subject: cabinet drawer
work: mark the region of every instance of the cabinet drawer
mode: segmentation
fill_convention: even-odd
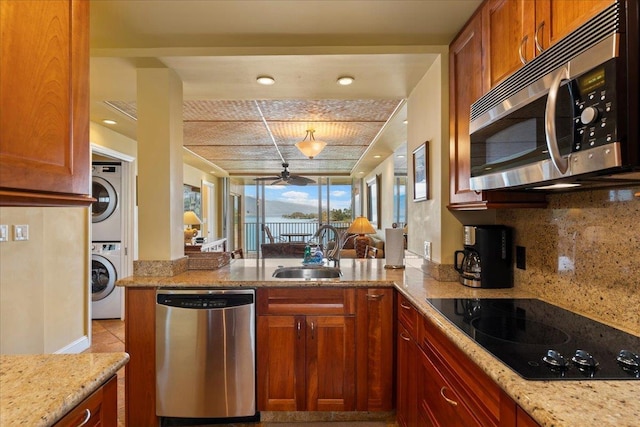
[[[355,314],[356,289],[350,288],[310,288],[306,289],[294,288],[259,288],[257,292],[257,311],[259,315],[320,315],[343,314]]]
[[[87,427],[96,426],[115,426],[117,423],[117,380],[115,375],[110,380],[79,404],[53,426],[56,427],[72,427],[83,426]]]
[[[417,335],[417,329],[419,314],[415,307],[402,295],[399,293],[397,301],[397,315],[398,319],[403,325],[412,338],[416,339]]]
[[[436,369],[444,378],[450,388],[456,394],[456,399],[444,394],[452,400],[456,400],[471,411],[482,426],[489,426],[498,425],[500,418],[500,409],[502,393],[500,388],[472,361],[457,348],[443,333],[438,330],[428,318],[422,317],[422,325],[419,329],[419,345]],[[438,398],[442,397],[438,389]]]
[[[497,423],[484,423],[475,418],[471,409],[467,407],[461,393],[451,380],[452,375],[438,359],[430,352],[419,351],[418,372],[418,395],[420,399],[418,403],[418,409],[419,417],[425,426],[447,426],[452,425],[469,427],[474,426],[481,427],[497,425]]]

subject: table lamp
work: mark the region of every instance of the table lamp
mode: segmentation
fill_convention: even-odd
[[[374,234],[377,232],[369,222],[366,217],[360,216],[355,219],[355,220],[347,230],[347,233],[354,234],[358,234],[355,238],[354,245],[356,253],[356,258],[364,258],[365,255],[366,247],[369,243],[369,238],[364,235],[367,234]]]
[[[184,232],[185,244],[192,244],[193,238],[197,236],[198,230],[190,227],[194,225],[199,225],[203,223],[194,211],[186,211],[183,215],[183,222],[187,227]]]

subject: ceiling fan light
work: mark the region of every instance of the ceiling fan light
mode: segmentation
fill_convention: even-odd
[[[326,142],[320,141],[315,140],[313,133],[316,132],[312,129],[308,129],[305,138],[301,141],[295,144],[295,145],[302,153],[304,155],[310,159],[312,159],[318,155],[326,146]]]
[[[264,85],[272,85],[275,83],[275,79],[273,77],[264,75],[260,75],[262,76],[258,76],[256,80],[259,84]]]

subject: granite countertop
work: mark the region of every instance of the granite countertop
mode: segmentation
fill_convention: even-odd
[[[456,282],[439,282],[427,276],[418,268],[408,267],[403,270],[384,270],[384,260],[346,259],[340,261],[343,275],[340,279],[307,280],[275,279],[270,276],[278,266],[291,266],[300,265],[299,260],[289,259],[239,259],[218,270],[207,271],[201,270],[191,271],[172,277],[129,277],[118,281],[118,285],[129,287],[246,287],[285,286],[299,287],[360,286],[393,286],[410,301],[442,331],[514,400],[543,427],[572,427],[576,425],[606,427],[636,427],[640,416],[640,381],[631,380],[611,381],[594,380],[576,381],[529,381],[524,379],[468,337],[427,302],[427,298],[536,298],[532,294],[517,288],[503,289],[476,289],[465,287]],[[639,331],[626,331],[637,335]],[[579,313],[588,317],[589,313]]]
[[[81,354],[5,355],[0,355],[0,426],[24,425],[29,426],[51,426],[96,390],[129,361],[128,353],[85,353]]]

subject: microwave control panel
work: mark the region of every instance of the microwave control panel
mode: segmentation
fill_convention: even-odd
[[[618,125],[617,112],[615,60],[611,60],[571,81],[570,90],[574,97],[574,141],[571,152],[577,152],[595,147],[617,142],[618,136],[617,131]]]

